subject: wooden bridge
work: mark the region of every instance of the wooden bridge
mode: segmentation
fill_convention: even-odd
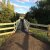
[[[50,45],[48,45],[48,44],[41,41],[31,35],[32,33],[31,33],[28,31],[29,30],[29,25],[28,24],[29,24],[29,22],[25,22],[27,24],[25,25],[25,29],[23,28],[22,27],[24,27],[23,25],[23,22],[20,22],[20,19],[17,21],[13,23],[0,23],[0,26],[1,26],[0,31],[2,31],[2,30],[9,30],[10,29],[11,31],[10,32],[8,31],[8,32],[5,32],[4,33],[2,32],[0,33],[0,36],[5,35],[5,34],[12,34],[12,36],[8,38],[5,43],[3,43],[3,45],[0,47],[0,50],[50,50]],[[39,25],[33,24],[31,23],[30,25],[41,26],[41,27],[49,27],[47,25],[41,25],[39,24]],[[12,25],[10,27],[4,27],[4,26]],[[19,24],[20,23],[20,25]],[[22,23],[22,25],[21,24]],[[20,28],[19,27],[20,26]],[[22,26],[22,27],[21,27]],[[4,28],[3,28],[4,27]],[[19,29],[18,28],[19,28]],[[24,30],[23,29],[24,29]],[[20,31],[19,31],[20,30]]]

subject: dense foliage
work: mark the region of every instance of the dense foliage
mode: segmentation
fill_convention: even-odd
[[[38,6],[33,6],[31,7],[29,13],[28,11],[25,18],[31,22],[33,23],[46,24],[50,24],[50,1],[49,3],[50,0],[44,0],[42,1],[37,1],[36,4]]]
[[[19,17],[19,14],[14,13],[14,6],[10,4],[10,0],[8,0],[8,2],[6,6],[5,2],[2,2],[0,6],[1,6],[0,9],[1,9],[0,12],[0,23],[11,22],[13,22],[17,20],[18,18],[16,17]]]
[[[14,13],[14,17],[11,18],[12,23],[13,22],[19,19],[20,15],[19,13]]]

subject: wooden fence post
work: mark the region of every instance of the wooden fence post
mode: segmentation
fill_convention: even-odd
[[[48,41],[50,41],[50,25],[48,25],[48,35],[47,33],[48,37]]]

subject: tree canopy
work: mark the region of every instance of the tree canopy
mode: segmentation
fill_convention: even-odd
[[[17,16],[20,17],[18,15],[20,14],[16,14],[14,11],[14,6],[10,4],[10,0],[8,0],[7,4],[4,3],[7,1],[4,0],[4,2],[2,2],[0,6],[1,6],[0,9],[1,7],[0,14],[0,21],[1,23],[5,22],[3,23],[8,22],[13,22],[17,20],[18,19]]]
[[[42,1],[38,1],[36,2],[37,8],[36,6],[32,6],[30,9],[29,13],[28,11],[25,18],[31,22],[33,23],[46,24],[50,24],[50,1],[49,3],[50,0],[42,0],[44,1],[40,0]]]

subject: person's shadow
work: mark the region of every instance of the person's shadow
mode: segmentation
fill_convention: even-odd
[[[23,48],[24,46],[23,50],[28,50],[29,44],[29,36],[28,32],[24,32],[26,33],[23,41]]]
[[[14,43],[23,49],[24,50],[28,50],[29,45],[28,47],[29,43],[28,40],[29,42],[29,35],[27,34],[25,34],[24,39],[22,45],[20,43],[16,42]]]

